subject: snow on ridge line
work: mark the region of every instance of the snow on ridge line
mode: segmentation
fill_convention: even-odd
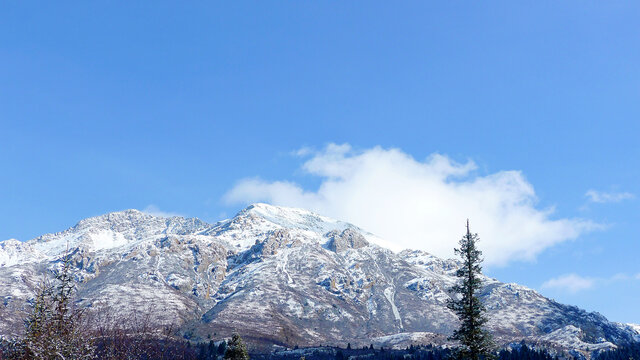
[[[8,245],[16,245],[20,243],[23,243],[19,240],[14,238],[9,238],[11,239],[8,239],[0,241],[0,248],[3,248]]]
[[[288,207],[283,207],[262,203],[255,203],[240,211],[236,216],[240,216],[246,214],[253,214],[273,223],[285,227],[302,228],[306,230],[314,230],[325,233],[334,230],[343,230],[347,228],[351,228],[361,231],[359,228],[351,224],[327,217],[305,209]]]
[[[620,325],[625,325],[637,334],[634,337],[635,340],[640,342],[640,324],[628,323],[626,324],[622,324]]]
[[[205,230],[214,226],[194,217],[186,218],[179,216],[165,217],[149,214],[136,209],[128,209],[86,218],[81,220],[71,227],[59,232],[43,234],[26,242],[48,255],[55,256],[62,254],[67,250],[68,246],[73,247],[83,244],[92,250],[106,250],[132,244],[142,239],[161,234],[180,233],[184,234],[195,233]]]
[[[136,243],[144,238],[149,238],[156,235],[173,233],[187,235],[207,234],[211,229],[220,228],[237,218],[254,215],[272,224],[277,228],[286,228],[315,233],[322,237],[329,232],[336,230],[341,231],[352,229],[362,234],[368,242],[397,253],[401,250],[395,245],[352,224],[315,213],[305,209],[278,206],[262,203],[255,203],[241,210],[231,219],[210,224],[195,217],[186,217],[178,216],[164,217],[134,209],[111,212],[102,215],[86,218],[79,221],[73,226],[62,231],[53,233],[47,233],[25,242],[44,256],[57,256],[65,252],[68,248],[83,245],[88,249],[95,251],[109,250]],[[3,255],[0,250],[0,258],[7,258],[8,254]]]
[[[381,238],[353,224],[343,221],[328,217],[306,209],[273,205],[264,203],[254,203],[239,212],[235,217],[247,214],[253,214],[262,218],[272,223],[285,228],[297,228],[303,230],[308,230],[316,232],[322,235],[335,230],[342,231],[348,229],[352,229],[360,233],[365,237],[367,241],[373,244],[390,250],[396,254],[404,249],[387,240]]]
[[[14,239],[8,239],[0,242],[0,267],[6,267],[24,263],[36,262],[45,258],[45,255],[27,243]]]

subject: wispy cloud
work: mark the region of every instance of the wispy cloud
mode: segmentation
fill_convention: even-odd
[[[635,278],[627,274],[621,273],[619,273],[614,275],[609,279],[611,282],[620,281],[624,281],[629,280]]]
[[[571,293],[575,293],[586,290],[619,282],[624,282],[640,280],[640,273],[635,275],[631,275],[623,273],[618,273],[608,277],[587,277],[571,273],[548,280],[542,284],[541,288],[546,289],[552,289]]]
[[[308,147],[303,147],[290,153],[292,154],[291,155],[298,157],[304,157],[309,155],[313,153],[313,152],[312,148]]]
[[[621,201],[635,198],[634,194],[627,192],[602,192],[591,189],[587,191],[585,195],[590,202],[599,203],[616,203]]]
[[[593,288],[596,282],[594,278],[583,277],[576,274],[567,274],[559,277],[548,280],[542,284],[542,289],[555,289],[568,292],[573,293]]]
[[[160,210],[157,206],[151,204],[146,207],[146,208],[141,211],[143,212],[152,215],[161,217],[165,217],[184,216],[181,214],[173,212],[169,212]]]
[[[423,161],[417,160],[400,150],[377,147],[357,152],[347,144],[332,144],[320,151],[303,150],[310,157],[301,165],[303,171],[320,179],[320,187],[315,191],[305,189],[298,184],[284,180],[271,182],[256,178],[242,179],[224,196],[227,203],[247,203],[263,201],[278,205],[306,208],[328,216],[351,222],[394,243],[397,249],[407,248],[422,249],[440,256],[453,256],[453,249],[464,231],[465,218],[471,218],[472,231],[479,232],[486,262],[491,265],[503,265],[511,261],[532,260],[546,248],[577,237],[584,232],[599,228],[597,224],[587,220],[562,218],[552,219],[553,209],[536,208],[536,197],[533,187],[518,170],[501,171],[483,176],[475,175],[476,164],[470,160],[463,163],[455,162],[445,155],[433,154]]]

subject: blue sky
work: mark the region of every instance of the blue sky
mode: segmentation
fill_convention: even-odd
[[[387,2],[193,2],[189,4],[92,2],[55,3],[25,1],[0,4],[0,239],[26,239],[67,228],[82,218],[128,208],[153,208],[212,221],[232,215],[253,198],[300,203],[311,199],[312,205],[336,213],[346,212],[339,203],[317,202],[321,188],[333,179],[324,168],[313,167],[337,148],[346,149],[330,161],[356,160],[376,153],[383,161],[392,152],[410,159],[398,173],[427,168],[436,153],[454,166],[475,165],[438,183],[451,189],[485,180],[493,184],[488,188],[504,198],[495,174],[512,174],[521,186],[514,196],[533,188],[515,208],[545,217],[545,221],[579,221],[592,226],[545,245],[528,259],[488,267],[487,272],[501,280],[526,284],[555,299],[600,312],[616,321],[640,323],[640,288],[637,228],[640,218],[640,143],[640,30],[639,3],[608,1],[450,3],[404,2],[389,6]],[[286,183],[310,196],[292,199],[290,190],[275,194],[269,185]],[[248,178],[259,182],[259,187],[230,196]],[[380,173],[375,156],[371,166],[359,175]],[[449,207],[456,217],[466,218],[470,214]],[[424,199],[438,207],[440,200]]]

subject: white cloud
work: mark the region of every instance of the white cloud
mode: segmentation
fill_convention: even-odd
[[[624,273],[620,273],[613,275],[609,280],[610,282],[625,281],[632,279],[633,278]]]
[[[291,155],[298,157],[302,157],[307,156],[313,153],[313,150],[309,147],[303,147],[299,149],[292,152]]]
[[[434,153],[424,161],[419,161],[398,149],[386,149],[376,147],[363,151],[355,151],[347,144],[340,145],[332,144],[321,151],[312,153],[310,158],[301,166],[304,171],[321,179],[321,184],[316,191],[305,190],[298,184],[286,181],[269,182],[256,178],[242,180],[224,196],[227,203],[248,203],[262,201],[278,205],[306,208],[325,215],[353,223],[394,243],[399,248],[423,249],[440,256],[451,257],[458,241],[464,233],[465,219],[470,218],[472,231],[480,233],[480,246],[489,265],[503,265],[511,261],[534,259],[541,251],[555,244],[575,238],[584,232],[599,227],[591,222],[578,219],[551,219],[553,209],[537,209],[534,188],[519,171],[502,171],[484,176],[472,175],[476,165],[471,161],[456,163],[446,156]]]
[[[613,193],[615,192],[600,192],[592,189],[587,191],[585,195],[590,202],[599,203],[613,203],[620,202],[624,200],[632,199],[636,196],[634,194],[627,192]]]
[[[170,217],[179,216],[183,217],[183,215],[178,213],[172,212],[168,212],[160,210],[157,206],[156,206],[152,204],[146,207],[146,208],[141,211],[147,214],[162,217]]]
[[[542,284],[542,288],[549,289],[555,289],[569,292],[574,293],[584,290],[591,289],[595,284],[596,280],[591,278],[583,277],[576,274],[567,274],[565,275],[551,279]]]
[[[571,273],[573,274],[568,274],[551,279],[543,283],[541,287],[547,289],[552,289],[563,290],[571,293],[575,293],[583,290],[592,289],[596,287],[611,285],[616,283],[640,280],[640,274],[631,276],[624,273],[618,273],[608,277],[586,277]]]

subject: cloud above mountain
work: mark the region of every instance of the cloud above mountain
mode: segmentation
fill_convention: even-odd
[[[626,282],[640,280],[640,274],[632,275],[625,273],[617,273],[607,277],[591,277],[579,275],[580,274],[570,273],[549,279],[542,284],[540,288],[544,289],[555,290],[561,292],[567,292],[573,294],[586,290],[593,289],[597,287],[605,286],[620,282]]]
[[[316,190],[305,189],[300,184],[288,181],[266,181],[259,178],[250,178],[239,181],[224,197],[227,203],[247,203],[263,201],[276,205],[306,208],[328,216],[353,223],[394,243],[397,250],[407,248],[422,249],[443,257],[453,257],[453,249],[463,234],[465,221],[469,217],[473,232],[478,232],[481,239],[480,245],[488,265],[504,265],[511,261],[532,260],[542,251],[556,244],[573,239],[585,232],[598,228],[597,224],[581,219],[553,218],[553,208],[541,209],[536,206],[537,199],[533,187],[519,171],[501,171],[486,175],[477,175],[475,162],[457,163],[445,155],[433,154],[423,161],[417,160],[399,149],[387,149],[378,147],[357,151],[347,144],[331,144],[319,152],[306,149],[297,155],[306,158],[301,167],[304,172],[318,179],[321,183]]]
[[[577,293],[577,292],[593,288],[596,282],[596,280],[592,278],[585,277],[575,274],[566,274],[549,280],[543,283],[542,286],[543,289],[554,289],[564,291],[571,293]]]

